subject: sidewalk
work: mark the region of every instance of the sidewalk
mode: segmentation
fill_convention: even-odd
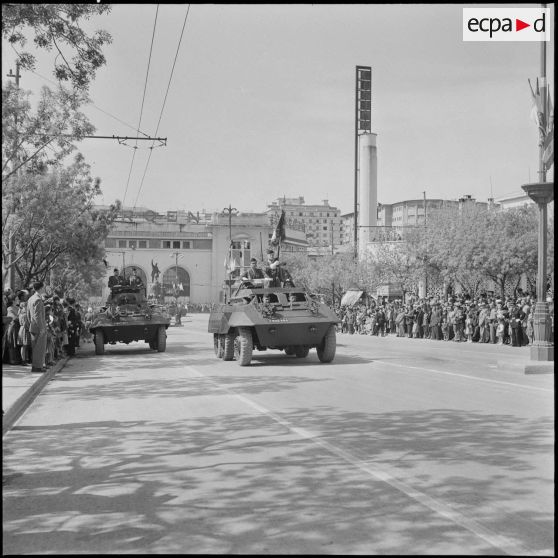
[[[8,432],[22,414],[44,387],[65,365],[70,357],[63,357],[52,366],[42,373],[35,373],[31,372],[31,366],[26,367],[19,365],[2,364],[2,408],[3,412],[2,423],[2,437]]]

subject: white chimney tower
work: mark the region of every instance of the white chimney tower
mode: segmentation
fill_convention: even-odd
[[[359,192],[359,213],[358,217],[359,233],[359,259],[363,258],[367,251],[367,246],[370,238],[371,228],[377,225],[377,147],[376,142],[377,134],[373,133],[359,135],[360,149]]]

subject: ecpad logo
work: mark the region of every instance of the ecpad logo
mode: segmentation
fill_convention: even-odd
[[[463,8],[463,41],[549,41],[551,36],[550,26],[551,22],[550,8]]]

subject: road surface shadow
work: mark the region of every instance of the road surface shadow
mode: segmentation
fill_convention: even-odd
[[[465,412],[445,408],[381,413],[345,412],[324,405],[313,409],[299,408],[281,414],[279,421],[268,415],[252,412],[222,413],[161,423],[146,421],[108,421],[14,428],[4,454],[4,553],[87,553],[368,554],[500,554],[504,552],[418,502],[415,496],[380,475],[368,474],[354,463],[365,463],[368,471],[387,471],[409,481],[415,461],[450,462],[486,472],[480,476],[452,473],[435,467],[419,479],[423,491],[473,518],[482,511],[482,525],[535,551],[553,549],[553,417],[530,419],[495,413]],[[536,478],[548,485],[547,497],[540,500],[537,510],[520,503]],[[533,465],[534,455],[549,460],[543,482],[540,469]],[[522,519],[523,530],[518,530],[509,517]],[[514,510],[510,517],[501,510]]]

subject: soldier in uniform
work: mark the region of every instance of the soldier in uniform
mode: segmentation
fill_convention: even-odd
[[[120,276],[118,268],[114,268],[114,275],[109,277],[108,284],[109,288],[110,288],[116,285],[121,285],[123,281],[121,276]]]
[[[265,276],[262,270],[257,266],[257,262],[256,258],[251,258],[250,263],[250,267],[243,275],[242,280],[248,280],[246,281],[257,279],[264,279]]]

